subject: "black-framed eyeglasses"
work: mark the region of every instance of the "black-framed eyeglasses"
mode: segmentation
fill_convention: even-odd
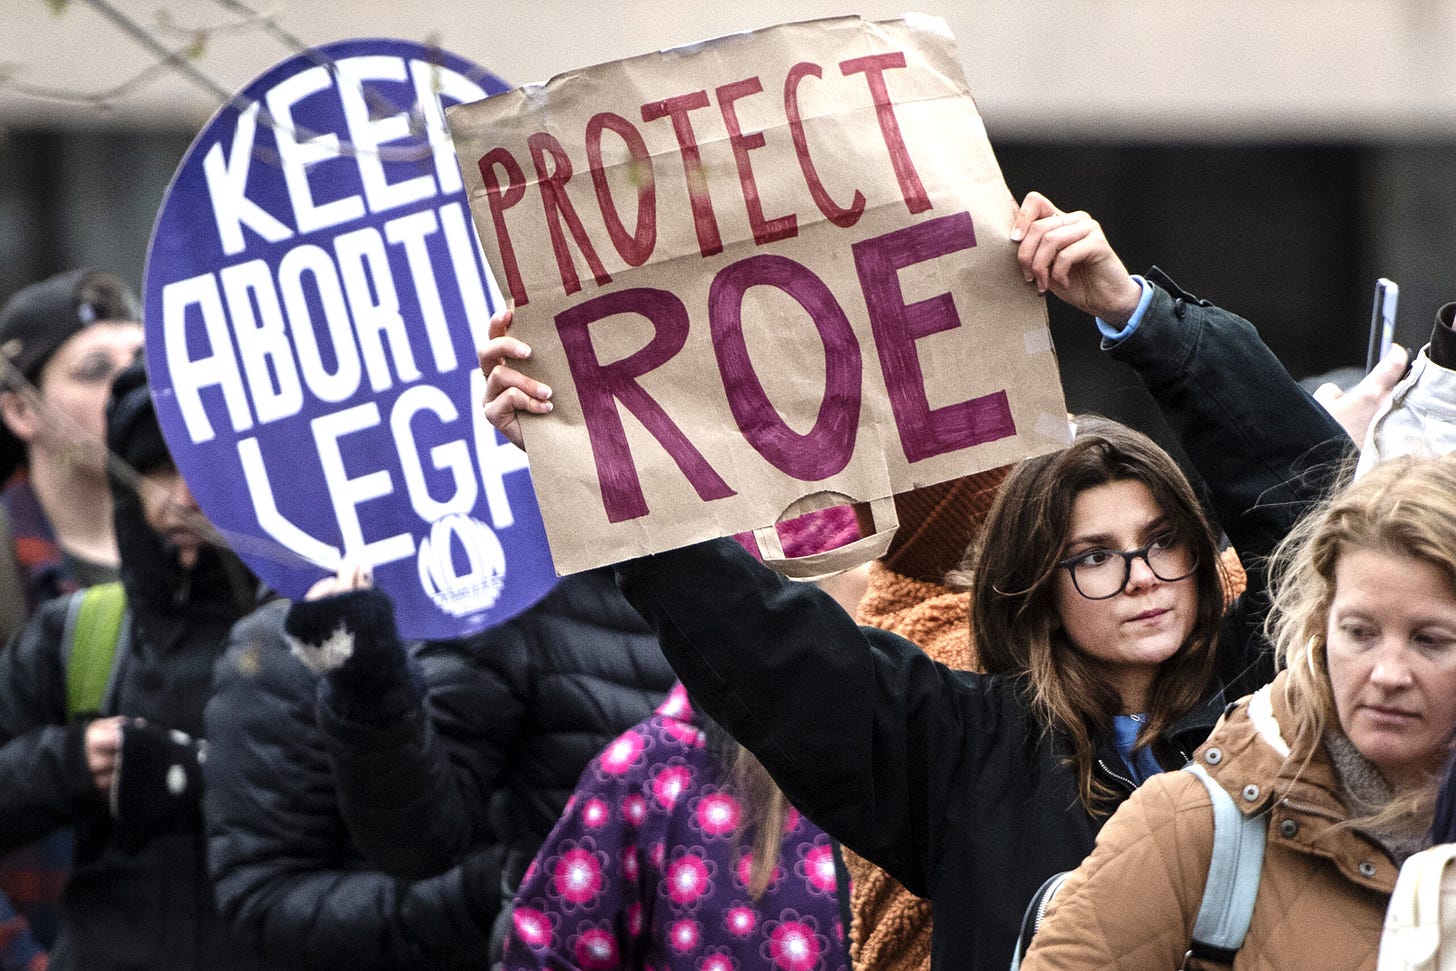
[[[1123,592],[1130,578],[1133,559],[1142,558],[1156,578],[1165,582],[1174,582],[1187,578],[1197,568],[1197,557],[1187,542],[1172,534],[1165,534],[1155,538],[1144,547],[1125,551],[1105,549],[1090,550],[1058,562],[1057,567],[1068,571],[1079,594],[1089,600],[1109,599]]]

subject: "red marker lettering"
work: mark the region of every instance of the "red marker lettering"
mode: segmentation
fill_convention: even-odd
[[[522,170],[510,152],[497,146],[479,159],[478,164],[487,194],[489,208],[498,243],[510,293],[517,306],[525,306],[528,300],[504,216],[506,210],[515,205],[525,194],[525,179]],[[497,164],[506,172],[507,184],[503,192],[495,173]]]
[[[931,209],[931,204],[905,145],[885,82],[883,73],[886,68],[906,68],[906,60],[902,51],[851,59],[841,62],[840,67],[844,76],[864,72],[876,107],[877,119],[907,208],[912,214]]]
[[[849,208],[842,208],[835,203],[824,186],[811,159],[798,103],[797,90],[799,83],[804,76],[823,77],[819,66],[811,62],[800,62],[791,69],[786,79],[784,89],[784,103],[796,155],[812,198],[819,209],[834,225],[844,228],[852,227],[863,213],[866,201],[860,189],[855,189]]]
[[[746,96],[762,92],[762,85],[758,77],[753,77],[718,87],[715,91],[728,133],[755,242],[760,245],[797,236],[797,220],[793,214],[765,220],[760,195],[753,172],[749,152],[766,144],[765,137],[761,132],[743,135],[734,102]]]
[[[656,204],[655,179],[649,152],[641,135],[628,119],[611,112],[601,112],[589,119],[585,134],[586,148],[595,190],[605,226],[617,252],[629,266],[639,266],[646,262],[655,247],[656,235]],[[608,129],[617,134],[625,144],[631,160],[628,169],[630,179],[637,189],[637,215],[635,231],[628,234],[617,210],[603,165],[601,143],[603,131]]]
[[[761,254],[742,259],[717,273],[710,288],[708,304],[713,345],[732,413],[743,436],[767,461],[786,474],[805,481],[817,481],[841,471],[853,456],[861,406],[862,360],[858,343],[848,319],[830,289],[808,268],[788,258],[772,254]],[[771,403],[751,364],[742,327],[742,302],[747,289],[759,285],[777,287],[795,300],[809,312],[825,349],[826,385],[814,426],[803,436],[791,429]]]
[[[649,512],[617,408],[617,401],[627,408],[663,446],[705,502],[735,494],[663,409],[636,380],[668,361],[683,348],[689,332],[689,317],[681,300],[669,291],[646,288],[630,288],[597,296],[560,312],[554,319],[582,407],[608,521],[617,522],[640,517]],[[592,323],[622,313],[638,313],[653,323],[654,335],[644,347],[625,358],[605,365],[598,359],[588,331]]]
[[[555,137],[547,133],[539,132],[531,135],[528,139],[536,172],[547,224],[565,292],[569,294],[579,291],[581,287],[560,223],[564,220],[588,264],[598,285],[609,283],[611,278],[597,255],[565,189],[565,184],[571,177],[572,169],[569,157]],[[547,164],[548,153],[554,166]]]
[[[911,304],[905,304],[897,272],[906,267],[976,245],[971,214],[963,212],[933,219],[856,243],[852,247],[890,400],[905,455],[912,462],[1016,434],[1005,390],[935,409],[930,408],[914,343],[921,338],[961,326],[953,298],[945,293]]]
[[[644,121],[651,121],[670,116],[679,146],[701,255],[705,257],[720,253],[723,248],[708,189],[708,184],[688,112],[710,105],[705,89],[695,92],[642,105],[641,113]]]

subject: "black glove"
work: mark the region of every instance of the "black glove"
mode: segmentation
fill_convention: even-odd
[[[181,732],[138,722],[127,722],[122,725],[120,746],[109,796],[111,814],[116,822],[117,843],[125,853],[135,853],[161,833],[194,825],[200,820],[200,802],[203,782],[201,764],[205,759],[206,743]]]
[[[356,721],[390,722],[414,707],[419,698],[395,624],[393,606],[387,595],[375,588],[362,588],[330,595],[314,600],[294,601],[285,617],[285,628],[292,650],[309,668],[326,677],[324,693],[328,704],[343,717]]]

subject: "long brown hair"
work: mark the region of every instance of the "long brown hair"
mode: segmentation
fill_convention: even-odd
[[[1335,593],[1335,572],[1340,556],[1355,549],[1409,556],[1437,567],[1456,587],[1456,455],[1436,458],[1402,457],[1381,462],[1352,484],[1338,491],[1322,508],[1308,515],[1280,546],[1271,562],[1272,609],[1266,627],[1282,666],[1288,668],[1284,696],[1295,718],[1288,737],[1322,737],[1327,730],[1341,730],[1329,674],[1326,638],[1328,615]],[[1437,784],[1434,775],[1428,788],[1398,794],[1390,803],[1351,823],[1379,829],[1413,816],[1428,823],[1432,816]]]
[[[1054,577],[1070,532],[1072,507],[1079,494],[1088,488],[1124,480],[1146,484],[1173,532],[1195,552],[1196,623],[1183,647],[1157,670],[1149,695],[1147,717],[1135,744],[1145,747],[1204,698],[1213,680],[1216,645],[1224,608],[1222,567],[1213,533],[1186,477],[1166,451],[1140,432],[1100,416],[1076,416],[1077,433],[1068,449],[1022,461],[1006,480],[978,541],[950,580],[971,591],[971,624],[984,671],[1023,678],[1034,715],[1046,731],[1061,735],[1069,745],[1081,803],[1091,813],[1106,813],[1116,792],[1094,774],[1094,738],[1111,733],[1114,716],[1122,711],[1121,700],[1101,663],[1078,650],[1066,637],[1055,602]]]

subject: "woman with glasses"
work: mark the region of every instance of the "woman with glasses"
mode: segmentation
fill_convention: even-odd
[[[1190,773],[1167,773],[1138,790],[1103,828],[1094,852],[1055,895],[1022,966],[1025,971],[1090,968],[1157,969],[1214,963],[1240,968],[1318,967],[1332,970],[1374,968],[1387,906],[1401,863],[1429,844],[1438,782],[1456,733],[1456,455],[1432,459],[1397,459],[1373,468],[1302,525],[1276,558],[1271,629],[1284,669],[1273,683],[1234,705],[1197,754],[1196,762],[1246,815],[1268,820],[1261,874],[1236,892],[1254,894],[1247,932],[1231,961],[1195,950],[1190,939],[1213,855],[1214,827],[1208,789]]]
[[[1046,878],[1083,860],[1108,816],[1151,774],[1185,765],[1227,704],[1273,678],[1273,661],[1261,636],[1262,574],[1252,568],[1245,597],[1228,606],[1213,531],[1178,465],[1148,437],[1104,418],[1081,417],[1070,448],[1024,461],[1012,471],[956,578],[970,589],[972,637],[986,673],[952,672],[894,633],[859,626],[813,589],[770,573],[730,541],[706,543],[618,564],[618,580],[628,598],[655,628],[666,655],[694,700],[762,761],[792,803],[836,838],[935,905],[931,964],[942,968],[1005,969],[1028,901]],[[1324,489],[1350,443],[1337,424],[1293,383],[1247,323],[1178,289],[1156,270],[1145,280],[1129,276],[1090,216],[1062,212],[1034,193],[1019,210],[1011,233],[1026,280],[1098,316],[1111,354],[1138,369],[1211,489],[1220,525],[1255,565]],[[549,412],[550,391],[509,366],[531,350],[506,334],[508,312],[492,322],[492,337],[479,356],[488,376],[484,413],[502,433],[520,445],[519,415]]]

